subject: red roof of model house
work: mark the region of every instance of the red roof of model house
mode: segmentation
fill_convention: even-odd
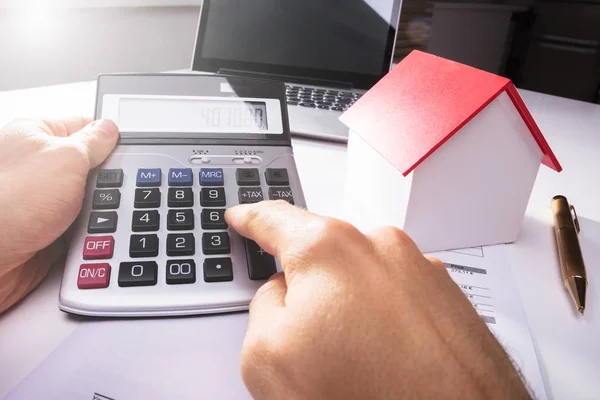
[[[506,92],[512,101],[544,155],[542,163],[557,171],[563,170],[516,89],[509,79],[449,60],[418,51],[413,51],[343,114],[339,119],[406,176],[437,149],[441,146],[502,92]]]

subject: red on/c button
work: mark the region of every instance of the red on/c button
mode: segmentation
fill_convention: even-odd
[[[93,237],[86,237],[84,245],[83,255],[83,259],[105,259],[113,257],[114,239],[112,236],[95,236]]]
[[[79,270],[77,282],[78,289],[83,289],[104,288],[108,287],[110,279],[110,265],[107,263],[102,263],[98,264],[82,264]]]

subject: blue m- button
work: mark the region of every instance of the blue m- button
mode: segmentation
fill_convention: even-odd
[[[178,169],[173,168],[169,169],[168,178],[168,182],[169,186],[191,186],[193,182],[193,176],[192,169],[188,168]]]

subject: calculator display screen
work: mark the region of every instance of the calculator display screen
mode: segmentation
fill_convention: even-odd
[[[282,134],[281,106],[278,99],[271,99],[228,97],[179,96],[165,95],[128,95],[106,94],[104,98],[103,117],[113,119],[117,124],[121,133],[149,134],[170,132],[172,136],[181,136],[203,134],[211,136],[221,134]]]
[[[157,131],[202,132],[208,130],[212,132],[230,132],[254,130],[266,131],[268,128],[266,102],[252,101],[210,100],[200,99],[170,99],[148,98],[121,98],[119,106],[119,125],[121,129],[139,131],[150,129]]]

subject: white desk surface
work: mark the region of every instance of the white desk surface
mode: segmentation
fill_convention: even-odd
[[[542,166],[535,185],[519,239],[509,247],[509,254],[538,354],[549,397],[556,399],[600,399],[600,246],[600,106],[525,91],[521,91],[525,101],[565,169],[560,175]],[[81,323],[77,318],[70,317],[59,311],[56,305],[61,274],[60,268],[55,268],[43,284],[15,308],[0,317],[0,398],[16,385]],[[344,145],[294,138],[296,158],[309,209],[325,215],[339,216],[338,200],[343,188],[346,165]],[[576,206],[581,222],[581,241],[589,277],[588,307],[584,316],[578,315],[561,284],[552,229],[552,217],[549,206],[551,197],[563,193]],[[16,117],[86,115],[92,115],[94,106],[95,82],[85,82],[72,84],[0,93],[0,126]],[[34,184],[36,177],[23,177]]]

